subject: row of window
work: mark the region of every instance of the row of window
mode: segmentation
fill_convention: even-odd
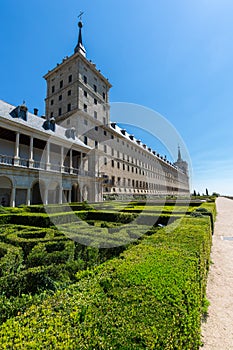
[[[165,173],[159,173],[159,169],[157,169],[156,173],[152,173],[147,171],[142,170],[141,168],[133,167],[126,165],[123,162],[122,164],[122,168],[123,172],[125,170],[129,172],[131,171],[133,173],[145,176],[152,178],[155,178],[161,180],[167,179],[165,180],[169,182],[174,182],[174,178],[172,177],[167,177]],[[117,161],[111,160],[111,165],[113,169],[115,166],[119,169],[121,169],[121,163]],[[106,166],[108,163],[108,161],[106,157],[104,157],[104,165]],[[98,147],[98,142],[96,142],[94,147]]]
[[[58,116],[59,116],[63,115],[61,114],[64,113],[63,109],[60,107],[58,110]],[[71,110],[71,103],[68,103],[67,106],[66,112],[70,112]],[[50,115],[50,117],[54,117],[54,112],[51,112]]]
[[[124,178],[122,179],[119,177],[115,178],[115,176],[112,176],[111,179],[111,184],[114,186],[121,186],[126,187],[124,186],[132,187],[130,186],[142,189],[154,189],[158,190],[163,188],[161,187],[164,187],[164,185],[160,184],[150,183],[133,179],[128,179]]]
[[[63,89],[64,84],[63,80],[60,80],[59,86],[61,90],[62,87]],[[73,79],[72,76],[72,74],[68,76],[68,83],[71,83]],[[51,92],[54,93],[55,91],[55,85],[53,85],[51,89]]]
[[[97,111],[94,111],[94,118],[97,119],[98,115]],[[84,112],[88,113],[87,112],[87,107],[84,103]],[[103,117],[103,123],[105,126],[106,122],[106,118],[104,117]],[[88,125],[88,121],[85,119],[84,120],[84,124],[87,125]],[[105,131],[104,130],[104,135],[107,136],[107,132]],[[96,132],[98,129],[98,127],[95,127]]]
[[[86,90],[83,91],[85,97],[87,98],[88,96],[88,94]],[[98,103],[98,102],[96,98],[94,98],[94,104],[97,105]]]
[[[62,93],[61,95],[58,96],[58,101],[62,101],[63,97]],[[54,99],[51,99],[50,104],[50,105],[54,105]],[[68,90],[67,95],[70,96],[71,96],[71,90]]]
[[[86,85],[88,82],[88,80],[86,75],[84,75],[83,77],[83,81]],[[94,83],[93,85],[93,89],[96,94],[97,92],[97,87]],[[105,100],[106,99],[106,95],[104,91],[102,94],[103,99]]]

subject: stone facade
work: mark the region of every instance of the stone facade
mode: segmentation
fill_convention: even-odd
[[[189,180],[187,163],[182,159],[179,149],[177,162],[172,164],[125,130],[121,130],[116,124],[110,121],[109,92],[111,85],[91,61],[86,58],[86,53],[82,43],[82,23],[79,21],[79,39],[73,55],[67,57],[59,64],[44,76],[47,82],[46,111],[46,117],[38,117],[36,109],[33,114],[28,112],[25,105],[16,107],[0,100],[0,205],[6,205],[17,206],[22,204],[55,203],[73,202],[87,200],[92,202],[101,201],[106,197],[114,195],[120,198],[142,196],[189,195]]]
[[[112,86],[91,61],[87,60],[82,42],[81,24],[79,22],[79,40],[73,55],[65,60],[51,71],[46,74],[47,87],[46,110],[48,115],[55,117],[56,121],[65,127],[69,126],[75,128],[77,137],[93,149],[89,154],[89,162],[90,170],[99,173],[103,179],[103,194],[109,194],[128,195],[137,194],[168,195],[189,194],[189,183],[187,163],[181,159],[180,149],[177,162],[172,164],[131,135],[125,130],[121,130],[115,123],[111,123],[109,109],[109,90]],[[66,107],[69,100],[72,106],[72,111],[68,112]],[[67,89],[72,91],[67,100]],[[64,90],[65,98],[59,99]],[[66,85],[60,83],[62,78]]]
[[[23,106],[16,107],[2,101],[0,101],[0,200],[0,204],[6,206],[17,206],[23,204],[36,204],[40,203],[49,204],[61,203],[86,200],[91,201],[98,201],[102,199],[102,186],[97,174],[89,171],[89,161],[87,155],[91,149],[78,139],[71,128],[66,129],[58,125],[54,124],[54,120],[47,120],[27,112],[27,108]]]

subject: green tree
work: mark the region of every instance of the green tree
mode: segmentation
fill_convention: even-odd
[[[208,190],[206,187],[206,196],[208,196],[209,195]]]

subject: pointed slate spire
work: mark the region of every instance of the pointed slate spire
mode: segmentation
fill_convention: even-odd
[[[178,161],[182,161],[181,154],[180,147],[178,144],[178,157],[177,161],[180,162]]]
[[[84,56],[86,57],[86,51],[83,45],[82,40],[82,30],[83,24],[80,20],[78,23],[79,31],[78,42],[74,50],[75,53],[79,52]]]

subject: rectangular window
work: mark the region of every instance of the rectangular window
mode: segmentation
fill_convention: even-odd
[[[104,91],[103,94],[103,98],[105,101],[106,96]]]
[[[84,83],[87,84],[87,78],[84,74],[83,79]]]
[[[111,139],[114,139],[114,135],[111,135]]]
[[[69,75],[68,80],[69,83],[73,82],[72,81],[72,75]]]
[[[98,99],[94,98],[94,104],[97,105],[97,100]]]
[[[55,86],[53,84],[52,89],[52,93],[56,92],[55,91]]]
[[[67,106],[67,112],[70,112],[71,110],[71,106],[70,102]]]
[[[63,86],[63,80],[61,80],[60,83],[60,88],[64,87]]]
[[[87,91],[84,90],[84,96],[87,97],[88,93],[87,95]]]
[[[103,124],[106,125],[106,119],[107,118],[103,117]]]
[[[98,112],[94,111],[94,118],[97,119],[97,113]]]
[[[54,104],[54,100],[52,99],[50,103],[52,106]]]
[[[114,155],[114,149],[112,147],[111,153],[113,157]]]
[[[104,136],[107,136],[107,133],[105,129],[104,132]]]
[[[50,115],[51,119],[53,116],[53,112],[51,112]]]
[[[98,148],[98,141],[95,141],[95,148]]]
[[[104,157],[104,165],[107,165],[107,159],[108,158]]]
[[[93,87],[95,92],[97,92],[97,87],[94,83]]]
[[[104,152],[107,153],[107,145],[104,145]]]
[[[114,160],[112,160],[111,163],[112,163],[112,167],[114,167]]]
[[[58,113],[59,117],[62,113],[62,108],[59,108]]]
[[[84,104],[84,108],[83,106],[85,112],[87,112],[87,106],[88,105]]]
[[[125,170],[125,164],[123,162],[123,170]]]
[[[95,126],[95,131],[98,131],[98,126]]]
[[[88,140],[87,136],[84,136],[84,144],[87,145],[88,145]]]
[[[117,152],[117,156],[119,159],[120,155],[120,152],[118,150]]]
[[[120,169],[120,162],[117,162],[117,168]]]
[[[71,90],[68,90],[67,95],[70,96],[71,96]]]
[[[59,101],[63,100],[62,99],[62,95],[59,95]]]

